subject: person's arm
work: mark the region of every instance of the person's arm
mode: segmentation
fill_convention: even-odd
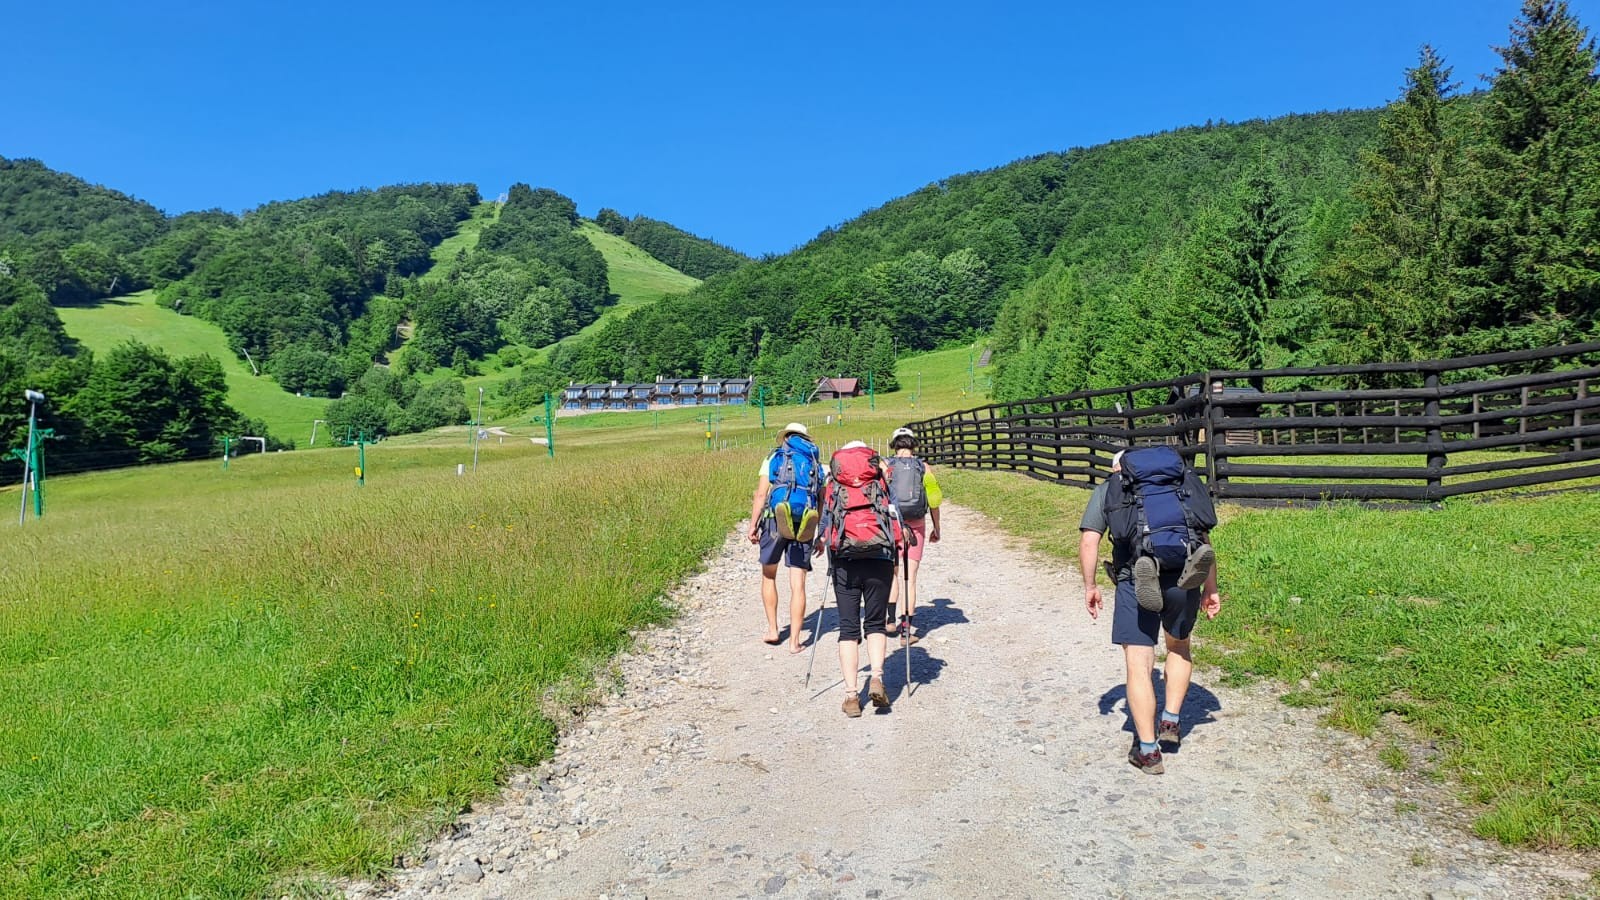
[[[1202,608],[1208,619],[1213,619],[1220,612],[1221,600],[1218,590],[1218,563],[1214,560],[1205,582],[1202,597]]]
[[[923,481],[924,490],[928,501],[931,526],[928,538],[930,543],[939,542],[941,533],[939,508],[942,502],[942,492],[933,473],[932,467],[924,464]]]
[[[1085,605],[1092,619],[1096,619],[1104,601],[1097,583],[1098,561],[1098,549],[1103,533],[1083,528],[1080,533],[1079,563],[1085,590]]]
[[[765,466],[760,476],[753,497],[748,529],[748,539],[753,544],[759,543],[759,529],[762,513],[765,507],[770,489],[770,484]]]

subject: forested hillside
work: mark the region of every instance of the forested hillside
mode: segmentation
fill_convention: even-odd
[[[765,260],[708,280],[700,289],[613,324],[557,361],[581,378],[635,379],[656,374],[741,374],[753,371],[780,396],[800,395],[820,374],[874,374],[880,386],[892,385],[891,359],[900,352],[969,340],[991,328],[1004,301],[1061,267],[1071,267],[1080,279],[1104,286],[1128,284],[1152,256],[1178,243],[1200,212],[1220,202],[1246,174],[1266,167],[1282,172],[1284,201],[1329,233],[1347,225],[1352,214],[1349,190],[1360,150],[1376,136],[1376,112],[1347,112],[1288,117],[1272,121],[1199,127],[1024,160],[990,171],[952,177],[865,214],[781,258]]]
[[[603,230],[623,238],[672,268],[696,278],[704,279],[736,269],[750,262],[750,258],[733,249],[687,232],[668,223],[642,216],[624,217],[613,209],[601,209],[595,221]]]
[[[799,397],[822,374],[874,375],[888,387],[892,353],[970,340],[992,328],[997,396],[1009,398],[1134,382],[1204,369],[1415,357],[1552,343],[1595,334],[1600,270],[1600,121],[1593,42],[1562,3],[1528,0],[1502,53],[1505,64],[1485,93],[1461,94],[1444,63],[1426,49],[1394,107],[1197,127],[1039,157],[938,182],[826,232],[794,253],[711,278],[698,291],[617,323],[558,356],[557,365],[583,379],[753,372],[780,397]]]
[[[1562,4],[1529,0],[1501,53],[1503,64],[1485,93],[1461,94],[1446,62],[1426,47],[1349,174],[1349,190],[1322,182],[1301,160],[1274,150],[1246,161],[1159,246],[1149,246],[1120,272],[1108,273],[1104,257],[1054,253],[1038,279],[1007,301],[994,331],[998,396],[1010,398],[1121,384],[1213,368],[1252,368],[1451,356],[1594,339],[1600,321],[1600,103],[1594,43]]]
[[[158,209],[128,196],[49,169],[37,160],[0,158],[0,265],[38,285],[52,303],[67,304],[84,302],[116,292],[126,292],[148,286],[150,265],[141,253],[167,231],[168,221]]]

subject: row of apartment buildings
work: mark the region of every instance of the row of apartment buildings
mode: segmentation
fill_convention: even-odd
[[[598,411],[607,410],[644,410],[688,406],[715,405],[740,405],[748,402],[752,378],[667,378],[659,376],[654,383],[573,383],[563,390],[562,410]]]

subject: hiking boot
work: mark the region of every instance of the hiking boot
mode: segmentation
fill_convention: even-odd
[[[1142,556],[1135,560],[1132,567],[1134,592],[1138,606],[1149,612],[1160,613],[1164,607],[1163,592],[1161,588],[1158,567],[1154,557]]]
[[[1148,754],[1141,753],[1138,740],[1136,737],[1128,754],[1128,760],[1134,766],[1147,774],[1155,775],[1164,774],[1164,768],[1161,750],[1158,749]]]
[[[888,709],[890,704],[883,681],[880,676],[872,676],[869,682],[868,697],[877,709]]]
[[[1163,745],[1170,745],[1175,748],[1181,745],[1180,721],[1173,721],[1158,717],[1157,728],[1157,741]]]
[[[858,695],[852,693],[844,701],[841,708],[846,716],[854,718],[862,716],[862,709]]]
[[[1215,552],[1210,544],[1202,544],[1189,555],[1176,583],[1181,588],[1188,591],[1203,586],[1215,562]]]

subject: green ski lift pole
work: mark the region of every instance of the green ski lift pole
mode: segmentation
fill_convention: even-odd
[[[223,436],[221,440],[223,444],[223,451],[222,470],[227,471],[229,467],[229,455],[231,438],[228,436]]]
[[[868,379],[869,409],[875,411],[875,397],[873,376],[873,372],[869,369],[868,374]]]

